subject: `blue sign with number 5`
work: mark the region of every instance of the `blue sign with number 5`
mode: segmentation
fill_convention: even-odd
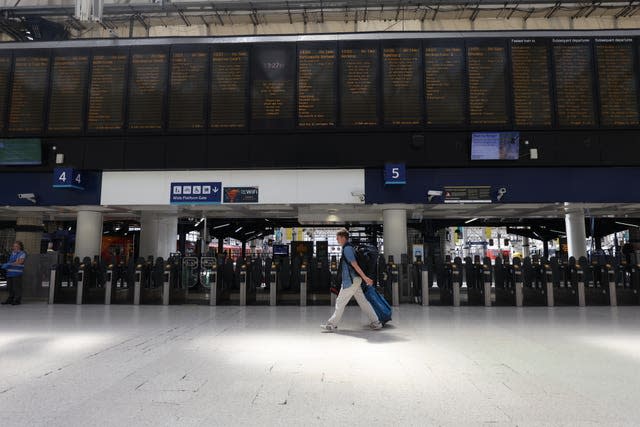
[[[406,176],[406,164],[387,163],[385,166],[384,180],[385,184],[395,185],[399,185],[406,184],[407,181]]]

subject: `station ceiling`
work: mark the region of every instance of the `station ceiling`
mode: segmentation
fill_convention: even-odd
[[[126,26],[141,26],[147,29],[154,26],[177,26],[190,27],[196,25],[219,26],[248,26],[263,27],[275,24],[317,24],[335,22],[347,23],[376,21],[389,23],[389,30],[402,30],[393,23],[410,21],[483,20],[517,20],[564,18],[575,19],[604,18],[632,18],[640,12],[640,1],[503,1],[485,0],[467,1],[451,0],[411,1],[399,0],[393,1],[373,0],[339,1],[307,0],[292,1],[260,0],[247,1],[211,0],[105,0],[102,12],[84,22],[77,17],[76,4],[90,4],[92,0],[0,0],[0,31],[9,31],[16,21],[42,18],[56,22],[74,30],[76,36],[96,25],[112,30]]]

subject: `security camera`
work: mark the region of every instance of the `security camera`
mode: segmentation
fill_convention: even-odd
[[[443,191],[437,190],[428,190],[427,194],[428,198],[428,201],[433,201],[431,200],[435,197],[440,197],[443,195]]]
[[[37,202],[36,197],[34,193],[18,193],[18,198],[21,199],[27,200],[35,204]]]
[[[365,200],[365,194],[361,192],[356,191],[352,191],[351,194],[353,197],[357,197],[361,202],[364,202]]]

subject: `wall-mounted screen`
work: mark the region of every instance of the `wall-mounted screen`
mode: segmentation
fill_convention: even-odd
[[[471,143],[471,160],[518,160],[519,154],[520,137],[519,132],[485,132],[481,133],[473,133]]]
[[[40,139],[0,139],[0,165],[40,165],[42,162],[42,152]]]

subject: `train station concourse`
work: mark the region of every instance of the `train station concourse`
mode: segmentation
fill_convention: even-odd
[[[637,426],[640,415],[640,41],[640,4],[634,1],[387,1],[17,0],[0,6],[0,426],[113,426]]]

